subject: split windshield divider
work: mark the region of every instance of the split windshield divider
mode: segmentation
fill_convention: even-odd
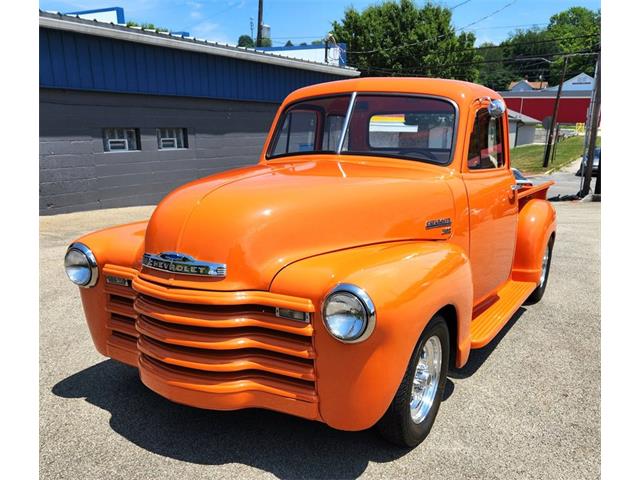
[[[341,154],[342,149],[343,145],[351,118],[357,94],[354,90],[351,95],[350,102],[347,110],[340,137],[336,151],[336,154]]]

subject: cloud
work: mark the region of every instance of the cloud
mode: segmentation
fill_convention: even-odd
[[[218,23],[207,21],[203,21],[190,28],[190,32],[191,36],[201,39],[223,43],[231,44],[232,43],[228,36],[223,32],[222,32]]]
[[[194,19],[195,20],[199,20],[203,18],[204,16],[202,12],[203,3],[196,1],[188,1],[186,3],[190,10],[189,13],[190,18]]]

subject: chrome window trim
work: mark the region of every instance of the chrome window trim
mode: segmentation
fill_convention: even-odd
[[[317,151],[307,152],[298,152],[286,153],[278,155],[272,155],[271,153],[277,141],[276,136],[286,119],[286,115],[290,109],[299,104],[309,101],[340,97],[347,97],[351,100],[354,92],[345,91],[331,94],[322,94],[305,97],[291,102],[282,107],[278,116],[275,127],[268,132],[272,135],[269,141],[269,144],[265,154],[265,160],[277,160],[291,156],[306,155],[332,155],[336,154],[336,150]],[[345,112],[345,122],[347,117],[347,112]]]
[[[336,151],[309,152],[298,152],[285,154],[274,156],[270,154],[275,140],[275,136],[271,138],[265,157],[266,160],[286,158],[290,156],[303,155],[323,155],[382,156],[395,159],[429,164],[439,166],[450,166],[455,157],[458,138],[458,134],[460,127],[460,110],[457,102],[451,98],[438,95],[407,92],[354,91],[346,92],[335,92],[331,94],[325,94],[305,97],[287,104],[281,111],[280,117],[273,133],[275,134],[279,129],[284,120],[282,115],[289,109],[296,104],[309,100],[350,95],[351,99],[345,117],[345,121],[341,135],[340,142]],[[450,156],[448,162],[444,163],[439,163],[408,157],[403,157],[395,155],[380,154],[375,152],[356,152],[342,151],[344,142],[346,135],[351,119],[356,97],[360,95],[395,96],[408,97],[415,97],[440,100],[450,103],[454,110],[455,120],[452,135],[452,140]]]
[[[338,143],[337,148],[335,152],[338,155],[340,155],[342,151],[343,145],[346,135],[351,119],[355,102],[356,101],[357,93],[355,90],[351,95],[350,101],[348,106],[343,125],[339,142]]]
[[[359,343],[369,338],[375,329],[376,323],[376,312],[374,304],[372,300],[365,290],[353,284],[345,283],[339,283],[329,291],[325,296],[321,306],[322,318],[324,325],[331,337],[343,343],[348,344]],[[367,324],[361,336],[352,340],[345,340],[334,336],[326,323],[325,307],[328,299],[335,293],[344,292],[352,294],[363,306],[367,314]]]
[[[86,257],[89,262],[91,270],[91,277],[88,283],[84,285],[77,285],[82,288],[89,288],[95,286],[98,280],[99,273],[97,261],[92,251],[84,244],[80,242],[74,242],[69,246],[65,255],[68,254],[70,250],[76,250],[81,252]]]

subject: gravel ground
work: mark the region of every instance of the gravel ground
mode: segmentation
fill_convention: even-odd
[[[566,203],[558,204],[559,228],[548,287],[542,303],[520,309],[501,334],[486,348],[472,352],[469,364],[463,370],[452,373],[435,426],[426,442],[409,452],[387,445],[372,431],[353,433],[335,431],[321,424],[267,411],[210,412],[173,404],[146,389],[137,378],[137,370],[104,358],[95,352],[85,324],[77,290],[67,281],[61,266],[66,246],[78,235],[93,229],[149,217],[151,206],[41,217],[40,251],[40,468],[42,478],[181,479],[270,477],[289,478],[437,478],[456,479],[525,478],[566,479],[599,478],[600,469],[600,203]]]

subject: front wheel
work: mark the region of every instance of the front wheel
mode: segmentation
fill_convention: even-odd
[[[536,288],[527,299],[527,304],[533,304],[539,302],[543,296],[547,285],[551,262],[553,247],[553,237],[550,238],[545,250],[542,261],[541,272],[538,284]]]
[[[447,377],[450,350],[449,333],[445,320],[440,316],[436,316],[430,322],[417,343],[402,381],[389,408],[377,425],[378,430],[382,436],[391,442],[403,447],[414,447],[425,439],[432,427],[441,402]]]

